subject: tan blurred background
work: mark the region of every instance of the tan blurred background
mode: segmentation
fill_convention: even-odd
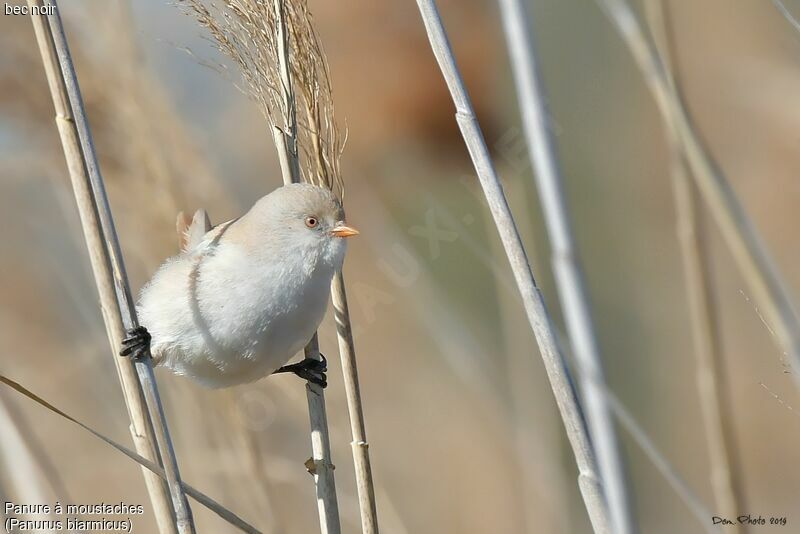
[[[350,130],[344,161],[348,215],[363,234],[351,244],[346,268],[382,531],[386,534],[449,533],[587,533],[590,527],[575,483],[576,472],[534,342],[453,118],[453,109],[427,44],[415,2],[309,1],[330,59],[338,117]],[[540,0],[532,8],[572,213],[611,387],[706,505],[714,510],[700,410],[663,128],[654,105],[626,48],[594,3]],[[175,214],[205,206],[216,223],[237,215],[281,182],[271,138],[258,111],[226,78],[199,63],[214,56],[192,19],[164,1],[62,0],[61,6],[132,282],[137,290],[176,247]],[[112,363],[30,20],[0,15],[0,321],[1,371],[107,434],[128,444],[127,416]],[[800,256],[795,229],[800,222],[800,37],[767,0],[665,0],[672,11],[681,83],[703,136],[758,227],[795,295],[800,295]],[[158,377],[184,478],[269,533],[307,533],[318,529],[312,481],[302,465],[310,453],[305,392],[299,379],[283,376],[224,391],[210,391],[159,370]],[[739,273],[709,218],[709,239],[747,501],[745,513],[788,516],[789,526],[753,528],[750,532],[797,532],[800,524],[800,404],[782,355],[754,307]],[[523,142],[496,4],[488,0],[441,0],[442,14],[548,303],[559,319],[545,236]],[[19,452],[8,429],[0,459],[0,497],[18,502],[148,502],[138,466],[71,425],[4,388],[0,405],[30,446]],[[704,531],[634,443],[622,432],[638,518],[644,533],[692,533]],[[344,532],[359,532],[347,414],[334,331],[329,317],[321,330],[321,348],[330,361],[328,410]],[[199,532],[230,532],[229,526],[195,504]],[[156,532],[150,512],[135,522],[137,532]],[[787,5],[800,15],[800,1]]]

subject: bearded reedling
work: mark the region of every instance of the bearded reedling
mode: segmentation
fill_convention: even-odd
[[[149,344],[155,363],[210,387],[227,387],[254,381],[274,373],[290,372],[324,387],[326,362],[307,358],[296,364],[286,365],[289,359],[306,345],[319,327],[327,308],[332,277],[342,266],[346,248],[345,238],[359,233],[344,223],[342,205],[328,189],[308,184],[291,184],[279,188],[259,200],[244,216],[220,225],[208,232],[200,243],[183,253],[166,261],[142,290],[138,308],[141,326],[127,333],[120,355],[138,358]]]

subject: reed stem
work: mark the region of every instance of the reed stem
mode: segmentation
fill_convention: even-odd
[[[306,387],[311,431],[312,457],[307,466],[315,482],[321,534],[340,534],[341,530],[334,474],[334,466],[332,462],[324,393],[322,386],[307,382]],[[284,123],[283,128],[273,128],[282,169],[284,184],[301,182],[301,178],[296,131],[296,101],[291,78],[291,66],[289,62],[289,35],[287,27],[285,0],[274,0],[277,31],[278,59],[280,64],[281,90]],[[318,337],[316,333],[305,348],[305,357],[321,361],[319,349]]]
[[[674,123],[667,124],[667,133],[671,162],[671,170],[676,210],[677,232],[681,248],[695,355],[697,384],[706,435],[712,487],[717,510],[722,515],[733,517],[745,508],[734,434],[732,426],[731,399],[725,372],[725,362],[722,351],[717,309],[712,291],[710,265],[695,188],[682,153],[680,136]],[[657,50],[664,62],[667,81],[672,92],[677,91],[676,70],[674,56],[671,52],[667,6],[660,0],[646,0],[645,10]],[[747,531],[746,525],[735,524],[730,527],[733,533],[743,533]]]
[[[144,359],[134,365],[129,359],[121,358],[116,355],[125,331],[139,325],[116,233],[73,66],[56,1],[28,0],[29,7],[38,9],[32,19],[56,111],[56,119],[70,174],[101,303],[101,307],[131,420],[131,430],[136,447],[142,456],[158,464],[161,457],[166,474],[169,496],[158,478],[145,472],[145,479],[160,531],[165,533],[194,534],[194,526],[190,509],[181,485],[177,462],[167,428],[153,373],[149,351]],[[46,5],[53,9],[41,9]]]
[[[283,122],[282,127],[273,126],[273,135],[275,136],[282,173],[285,183],[299,183],[302,179],[300,170],[297,138],[296,100],[291,75],[289,35],[287,23],[285,0],[274,0],[277,37],[277,48],[281,88],[280,93],[283,109],[281,115]]]
[[[536,337],[544,363],[579,470],[578,482],[595,533],[611,533],[607,510],[604,502],[595,459],[579,403],[571,382],[564,358],[557,344],[557,338],[542,297],[536,284],[517,229],[462,79],[434,0],[416,0],[433,50],[457,110],[456,118],[469,152],[513,272],[531,327]]]
[[[666,125],[672,124],[679,136],[681,149],[695,183],[718,226],[755,300],[763,311],[767,322],[774,328],[781,346],[790,359],[795,369],[800,369],[800,329],[797,311],[790,292],[756,230],[727,179],[702,142],[680,95],[671,89],[664,63],[658,52],[646,37],[636,14],[626,0],[596,0],[608,17],[629,49],[641,71]],[[800,373],[793,372],[796,387],[800,387]]]
[[[596,339],[586,288],[569,218],[567,203],[564,193],[555,140],[552,135],[533,34],[535,29],[528,10],[521,0],[500,0],[501,15],[512,67],[527,145],[552,250],[553,270],[572,348],[581,370],[579,376],[588,426],[596,453],[613,532],[621,534],[631,534],[637,531],[633,516],[626,480],[623,459],[616,434],[614,423],[603,392],[596,384],[605,382],[602,361]]]
[[[362,404],[353,336],[343,274],[338,270],[333,279],[331,293],[334,310],[345,389],[351,425],[352,440],[351,444],[362,525],[362,534],[378,534],[377,511],[367,437]]]

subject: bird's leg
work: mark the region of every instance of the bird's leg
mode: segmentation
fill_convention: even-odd
[[[310,358],[306,358],[298,363],[286,365],[276,370],[273,374],[284,373],[292,373],[306,380],[323,388],[327,386],[326,374],[327,368],[327,361],[324,355],[320,354],[320,360]]]
[[[120,356],[129,357],[134,361],[141,361],[146,354],[150,346],[151,336],[145,327],[139,326],[127,331],[127,335],[122,342],[122,347],[119,353]]]

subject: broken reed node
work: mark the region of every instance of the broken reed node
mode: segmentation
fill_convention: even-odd
[[[5,15],[21,15],[25,16],[30,15],[36,16],[45,15],[54,15],[56,11],[57,6],[51,4],[30,6],[26,5],[11,5],[5,2],[3,11]]]

